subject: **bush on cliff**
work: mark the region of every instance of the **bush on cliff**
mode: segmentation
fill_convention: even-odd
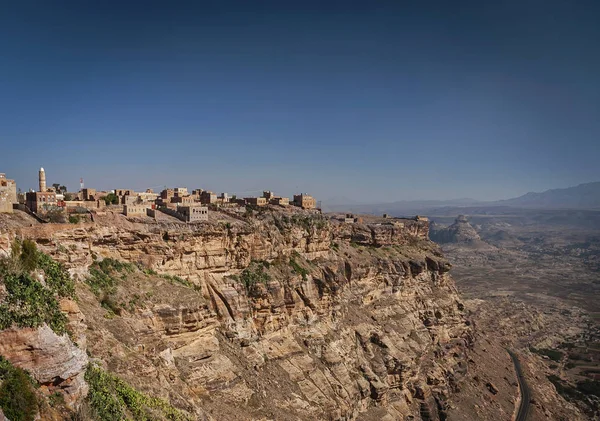
[[[12,421],[33,421],[38,411],[38,404],[34,389],[34,381],[21,369],[13,366],[6,360],[0,356],[0,407],[6,417]]]
[[[0,330],[9,328],[13,326],[34,328],[46,323],[58,334],[66,333],[66,316],[60,311],[58,297],[73,297],[75,293],[74,284],[64,266],[38,250],[35,243],[29,240],[23,242],[15,241],[11,247],[11,257],[3,259],[0,263],[0,277],[8,294],[0,304]],[[30,272],[38,269],[44,271],[44,284],[37,280]]]
[[[98,419],[102,421],[118,421],[126,419],[141,421],[156,419],[155,415],[158,411],[165,419],[177,421],[192,420],[187,415],[173,407],[167,402],[161,399],[147,396],[129,385],[120,378],[97,367],[91,366],[86,370],[85,379],[89,385],[89,392],[87,398]]]
[[[60,310],[57,298],[52,290],[43,286],[41,283],[34,279],[28,274],[9,274],[4,276],[4,284],[8,294],[2,304],[0,304],[0,330],[7,329],[14,325],[21,327],[29,327],[33,328],[41,326],[43,323],[47,323],[53,331],[60,335],[66,333],[66,328],[67,318]]]
[[[116,293],[116,288],[120,280],[125,278],[128,273],[133,273],[136,269],[135,265],[110,258],[106,258],[101,261],[95,261],[91,266],[89,270],[90,274],[86,281],[96,295],[100,295],[102,293],[110,295]]]
[[[269,267],[269,263],[265,261],[252,261],[248,267],[244,269],[239,277],[231,277],[235,280],[239,280],[244,286],[247,292],[250,292],[258,283],[267,284],[271,279],[270,275],[264,269]]]

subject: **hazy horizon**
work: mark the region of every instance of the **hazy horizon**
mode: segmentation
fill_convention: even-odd
[[[292,5],[279,2],[182,2],[167,5],[160,2],[30,2],[4,4],[1,18],[0,116],[0,169],[23,190],[36,187],[39,167],[46,168],[48,185],[57,182],[77,191],[81,176],[89,187],[159,189],[166,185],[250,194],[267,189],[286,195],[307,191],[323,201],[344,197],[371,204],[404,200],[445,200],[468,197],[478,200],[497,200],[600,180],[599,160],[600,58],[600,29],[595,19],[600,8],[596,2],[518,2],[403,5],[393,2],[304,2]]]

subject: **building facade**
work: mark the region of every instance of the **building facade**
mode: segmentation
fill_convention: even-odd
[[[294,195],[294,197],[293,204],[298,207],[300,207],[304,209],[312,209],[316,208],[316,200],[311,196],[303,193],[298,195]]]
[[[259,206],[266,206],[267,204],[267,199],[264,197],[247,197],[249,198],[245,198],[246,204],[250,205]]]
[[[13,204],[18,203],[16,185],[15,181],[11,179],[7,179],[5,173],[0,173],[0,213],[13,213]]]
[[[149,205],[145,204],[127,204],[123,206],[123,212],[125,216],[141,216],[146,215]]]
[[[58,208],[58,202],[56,197],[56,193],[52,192],[27,192],[26,197],[26,205],[32,212],[41,213],[56,209]]]
[[[177,208],[178,213],[180,213],[183,217],[183,221],[187,222],[208,221],[208,207],[196,205],[184,205]]]
[[[203,204],[213,204],[217,203],[217,194],[211,191],[203,191],[200,196],[200,202]]]

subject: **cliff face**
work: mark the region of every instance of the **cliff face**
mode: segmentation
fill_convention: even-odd
[[[330,419],[335,420],[404,419],[410,415],[422,420],[443,420],[453,391],[466,371],[471,333],[446,262],[428,236],[427,222],[407,220],[404,225],[332,223],[319,215],[273,211],[261,214],[247,221],[190,225],[170,223],[131,222],[113,217],[98,217],[96,223],[75,227],[39,226],[22,229],[18,234],[34,238],[44,250],[65,263],[76,278],[86,279],[88,267],[96,260],[109,257],[135,263],[147,268],[123,276],[110,298],[114,312],[106,309],[106,299],[93,294],[84,281],[78,284],[79,305],[85,317],[85,342],[90,354],[127,381],[151,395],[161,396],[200,419],[234,420],[263,419]],[[173,274],[188,282],[173,282]]]

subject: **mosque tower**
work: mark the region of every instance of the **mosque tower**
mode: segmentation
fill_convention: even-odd
[[[44,168],[43,170],[43,166],[39,171],[39,191],[41,192],[45,192],[47,191],[46,184],[46,178]]]

